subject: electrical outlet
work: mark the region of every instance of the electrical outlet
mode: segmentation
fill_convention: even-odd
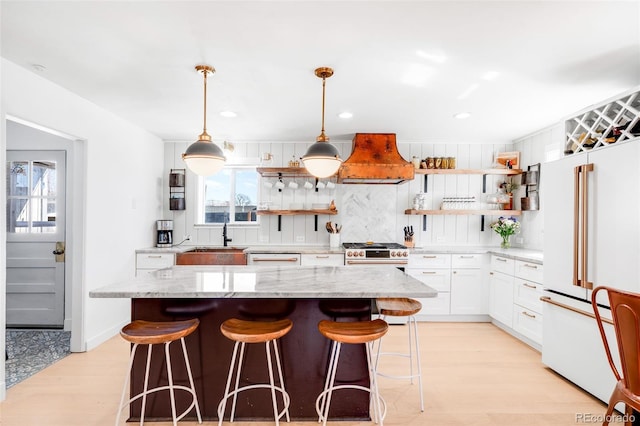
[[[441,235],[437,236],[436,237],[436,241],[437,243],[441,243],[445,242],[445,236]]]
[[[268,235],[260,235],[259,238],[259,242],[264,243],[270,242],[269,241]]]
[[[515,240],[516,243],[519,244],[524,244],[524,238],[522,237],[516,237]]]
[[[295,240],[297,241],[295,242],[301,243],[305,242],[305,236],[301,235],[300,236],[296,236]]]

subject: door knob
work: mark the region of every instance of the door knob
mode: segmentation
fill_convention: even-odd
[[[64,250],[59,250],[57,249],[53,251],[52,254],[57,255],[61,255],[65,253]]]

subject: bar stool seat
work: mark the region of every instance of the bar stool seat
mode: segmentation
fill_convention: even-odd
[[[199,324],[199,319],[192,319],[181,321],[157,322],[139,320],[133,321],[122,328],[120,335],[127,341],[133,344],[130,359],[128,372],[125,382],[118,411],[116,417],[116,426],[119,424],[120,411],[137,399],[142,398],[140,425],[144,425],[144,419],[147,395],[159,391],[168,390],[170,394],[172,421],[174,425],[195,407],[198,422],[202,423],[201,416],[184,338],[194,332]],[[143,392],[133,396],[125,403],[125,397],[136,352],[139,345],[147,345],[147,358]],[[152,351],[152,345],[164,344],[168,381],[168,385],[148,389],[149,375]],[[185,364],[189,380],[189,386],[177,385],[173,383],[173,373],[169,348],[170,343],[178,340],[181,342]],[[186,391],[192,395],[192,403],[178,416],[176,412],[175,395],[176,390]]]
[[[414,316],[422,309],[422,304],[417,300],[409,298],[376,298],[376,304],[382,319],[388,316],[401,317],[408,317],[409,335],[409,353],[389,352],[381,352],[382,340],[379,342],[376,357],[376,371],[379,376],[395,379],[409,379],[412,385],[414,378],[417,378],[419,383],[420,403],[421,411],[424,411],[424,406],[420,354],[419,340],[417,330],[417,321]],[[392,356],[409,358],[409,367],[410,371],[409,375],[392,375],[381,372],[377,365],[381,356],[388,356]],[[413,354],[415,349],[416,361],[415,364]],[[414,363],[418,371],[414,373]]]
[[[378,391],[375,367],[372,361],[370,344],[385,335],[388,330],[388,324],[382,319],[370,320],[372,321],[342,322],[323,320],[318,323],[318,329],[321,334],[333,342],[327,375],[324,388],[316,400],[316,410],[319,417],[318,421],[326,425],[333,391],[343,389],[356,389],[369,392],[371,395],[375,421],[381,425],[386,411],[386,405]],[[335,385],[335,379],[341,347],[342,343],[351,344],[365,344],[370,384],[369,388],[352,384]]]
[[[229,339],[235,342],[231,361],[224,395],[218,406],[218,412],[219,425],[222,425],[228,397],[233,397],[232,407],[229,419],[233,422],[235,415],[235,411],[238,393],[248,389],[266,388],[271,390],[272,402],[276,426],[279,424],[279,419],[286,415],[286,420],[290,422],[289,410],[290,398],[285,389],[280,358],[276,340],[287,334],[293,328],[293,322],[288,319],[273,321],[248,321],[235,318],[231,318],[223,322],[220,327],[222,334]],[[269,384],[253,384],[239,387],[240,378],[246,343],[265,343],[269,380]],[[270,350],[271,345],[276,362],[279,383],[277,386],[274,379],[272,357]],[[230,391],[231,382],[236,363],[238,364],[234,390]],[[282,395],[283,409],[279,412],[276,391]]]

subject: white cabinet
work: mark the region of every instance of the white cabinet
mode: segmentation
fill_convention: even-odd
[[[151,272],[155,270],[173,266],[175,263],[175,253],[136,253],[136,275],[146,272]]]
[[[248,265],[267,265],[271,266],[294,265],[301,265],[301,253],[249,253],[248,258]]]
[[[431,298],[419,299],[423,305],[423,309],[417,317],[422,320],[483,320],[479,315],[486,315],[488,311],[488,283],[486,277],[486,271],[488,264],[488,254],[448,254],[444,253],[430,254],[416,254],[410,254],[409,262],[406,273],[418,279],[438,291],[437,297]],[[445,315],[447,318],[438,318]]]
[[[427,319],[432,316],[445,315],[450,315],[450,297],[451,255],[447,254],[410,254],[407,268],[405,270],[406,273],[428,285],[438,291],[438,295],[434,298],[422,298],[418,299],[422,304],[422,310],[417,316],[418,319]]]
[[[488,255],[484,254],[453,254],[452,259],[451,288],[451,301],[450,306],[451,314],[458,315],[484,315],[488,314],[489,308],[489,294],[488,281],[486,275],[486,266],[488,262]]]
[[[543,266],[537,264],[515,260],[514,298],[513,329],[517,332],[530,339],[539,345],[542,345],[543,320],[542,311],[542,302],[540,299],[543,293],[542,277],[543,271]]]
[[[301,266],[343,266],[345,263],[344,258],[344,254],[336,253],[321,253],[316,254],[301,254]]]
[[[539,350],[542,344],[542,304],[540,300],[543,288],[542,284],[543,268],[542,264],[511,259],[505,256],[493,255],[491,261],[490,284],[490,315],[502,328]]]

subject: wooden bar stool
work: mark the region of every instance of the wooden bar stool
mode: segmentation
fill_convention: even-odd
[[[116,417],[116,426],[119,424],[120,412],[127,406],[137,399],[142,398],[140,425],[143,425],[147,398],[149,394],[167,389],[170,394],[172,421],[174,425],[195,407],[198,422],[202,423],[197,397],[184,338],[196,330],[199,324],[199,319],[189,319],[191,320],[164,322],[153,322],[141,320],[134,321],[122,328],[120,334],[124,339],[133,344],[130,359],[128,372],[125,382],[118,411]],[[147,345],[147,358],[143,392],[133,396],[125,403],[125,397],[130,379],[134,359],[138,345]],[[148,389],[149,375],[151,362],[152,348],[156,344],[164,344],[164,350],[167,369],[168,385]],[[189,387],[174,384],[169,345],[176,340],[180,340],[189,381]],[[176,415],[175,390],[185,391],[191,394],[193,398],[191,403],[180,415]]]
[[[326,425],[333,391],[341,389],[357,389],[366,391],[370,393],[374,414],[374,422],[382,424],[386,407],[382,409],[380,404],[384,405],[384,400],[379,396],[375,368],[371,354],[371,343],[381,338],[388,331],[388,324],[383,320],[377,319],[372,321],[342,322],[323,320],[318,323],[319,332],[333,342],[329,364],[329,368],[325,382],[324,389],[316,399],[316,410],[319,417],[318,421]],[[369,388],[353,384],[335,385],[335,379],[342,343],[355,344],[365,344],[370,384]]]
[[[260,388],[270,389],[271,393],[275,423],[279,426],[279,419],[286,414],[286,421],[290,422],[289,411],[290,398],[285,389],[280,358],[276,340],[287,334],[291,329],[293,325],[292,321],[288,319],[273,321],[249,321],[233,318],[223,322],[220,327],[222,334],[229,339],[235,342],[224,395],[218,406],[217,412],[220,426],[222,424],[228,397],[234,396],[230,416],[230,423],[234,420],[237,397],[238,393],[245,390]],[[239,387],[240,376],[246,343],[265,343],[266,355],[269,377],[269,384],[255,384]],[[273,371],[272,358],[270,350],[270,343],[272,347],[278,372],[279,386],[275,384]],[[230,386],[237,357],[238,364],[235,381],[235,388],[230,393]],[[279,413],[276,395],[276,391],[281,393],[283,401],[283,409]]]
[[[378,344],[376,359],[376,370],[378,375],[389,378],[398,379],[410,379],[412,385],[414,378],[418,378],[420,398],[420,409],[424,412],[423,389],[422,384],[420,354],[420,349],[417,328],[417,322],[415,315],[421,310],[422,306],[420,302],[414,299],[406,298],[377,298],[376,302],[381,318],[385,319],[386,316],[402,317],[408,317],[409,335],[409,353],[387,352],[381,352],[382,339]],[[409,358],[410,370],[410,374],[401,376],[382,373],[378,368],[378,364],[380,357],[385,355],[397,356]],[[414,363],[414,357],[413,355],[414,349],[416,362]],[[414,372],[414,364],[417,366],[415,374]]]

